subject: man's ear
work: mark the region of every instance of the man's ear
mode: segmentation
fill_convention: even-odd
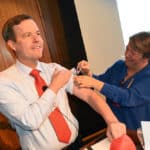
[[[8,40],[7,43],[7,45],[11,50],[16,51],[15,44],[15,42],[11,40]]]

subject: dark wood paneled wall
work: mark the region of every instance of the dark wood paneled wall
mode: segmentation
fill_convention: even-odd
[[[52,61],[63,65],[67,67],[69,63],[69,57],[67,51],[66,40],[64,35],[64,31],[62,22],[59,9],[58,4],[59,1],[55,0],[39,0],[39,4],[41,9],[43,18],[45,25],[46,32],[45,33],[47,39],[48,45],[51,55]]]
[[[45,24],[46,32],[46,36],[52,59],[52,60],[61,64],[68,68],[72,68],[72,67],[76,66],[77,62],[83,59],[87,59],[85,50],[81,34],[77,16],[75,8],[74,1],[72,0],[50,0],[52,1],[46,0],[39,0],[40,7],[42,10],[42,12]]]

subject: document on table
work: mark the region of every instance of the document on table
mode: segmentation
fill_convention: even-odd
[[[144,140],[144,148],[145,146],[144,150],[150,150],[150,121],[141,121],[141,124],[142,128],[141,126]]]
[[[106,138],[102,140],[91,146],[92,149],[95,150],[109,150],[110,148],[110,140],[109,142],[108,138]]]

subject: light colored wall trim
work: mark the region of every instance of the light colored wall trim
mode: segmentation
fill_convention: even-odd
[[[124,52],[124,45],[119,18],[118,10],[117,9],[116,0],[75,0],[75,4],[78,16],[80,26],[84,43],[87,54],[88,59],[90,64],[91,64],[91,69],[96,73],[100,73],[106,70],[107,67],[114,63],[117,59],[121,58],[121,56]]]

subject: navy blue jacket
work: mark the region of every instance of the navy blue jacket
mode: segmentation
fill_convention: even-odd
[[[107,100],[108,103],[112,110],[121,122],[124,122],[127,126],[128,129],[134,129],[134,130],[140,127],[141,126],[140,121],[150,121],[150,64],[148,65],[125,82],[123,84],[122,82],[127,72],[127,68],[124,61],[120,60],[119,60],[112,66],[103,74],[99,75],[93,75],[93,77],[104,82],[105,82],[104,86],[100,92],[106,96]]]

